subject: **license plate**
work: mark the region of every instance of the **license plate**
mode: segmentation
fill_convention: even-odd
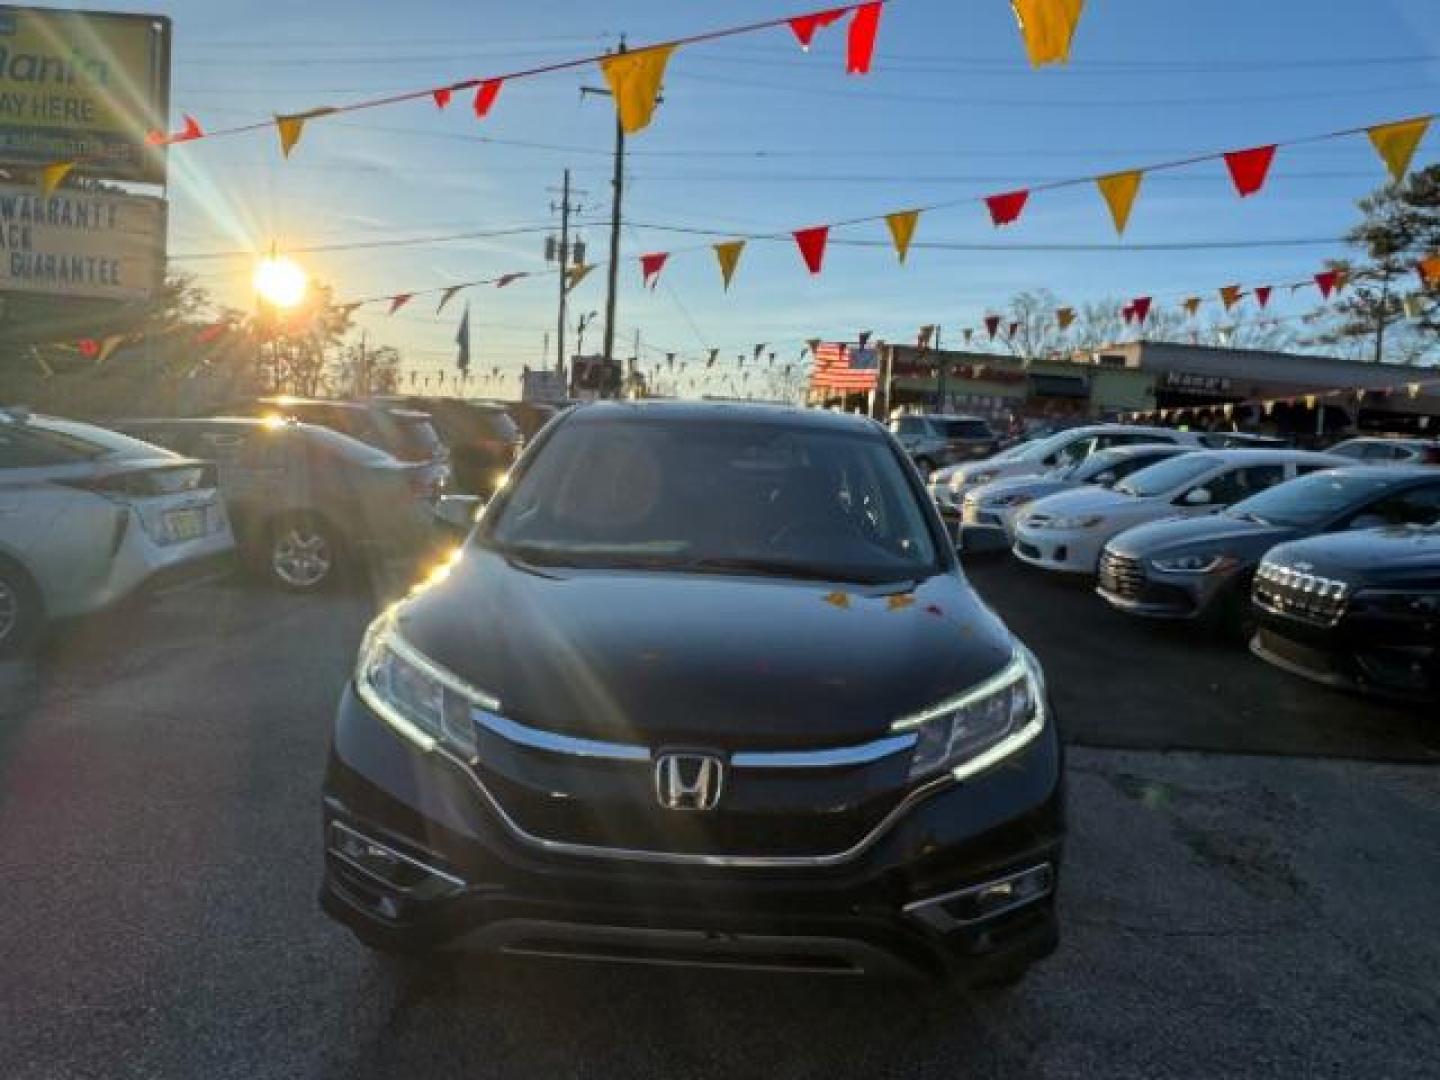
[[[169,510],[165,515],[165,523],[168,534],[175,540],[185,540],[197,538],[206,533],[207,515],[204,509]]]

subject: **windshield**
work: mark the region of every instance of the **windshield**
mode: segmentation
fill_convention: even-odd
[[[1003,460],[1030,462],[1037,462],[1083,437],[1072,431],[1066,431],[1048,437],[1044,439],[1019,445],[992,460]]]
[[[1270,524],[1299,527],[1321,524],[1353,507],[1363,503],[1395,484],[1394,479],[1381,474],[1354,475],[1344,472],[1326,472],[1313,474],[1273,487],[1233,505],[1225,513],[1235,517],[1255,519]]]
[[[1114,490],[1129,495],[1146,498],[1164,495],[1183,485],[1196,479],[1215,468],[1217,460],[1203,454],[1187,454],[1141,469],[1116,485]]]
[[[529,561],[578,566],[734,569],[875,582],[916,578],[937,570],[937,552],[923,512],[888,444],[867,434],[730,421],[647,420],[618,422],[578,421],[562,426],[505,496],[497,516],[489,520],[488,542]]]

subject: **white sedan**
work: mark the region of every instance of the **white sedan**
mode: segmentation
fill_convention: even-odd
[[[1197,452],[1176,457],[1137,472],[1110,489],[1088,488],[1060,493],[1034,502],[1017,523],[1013,553],[1022,561],[1047,570],[1089,575],[1096,574],[1102,549],[1109,540],[1127,529],[1162,518],[1210,513],[1299,475],[1346,464],[1334,455],[1287,450],[1235,449]]]

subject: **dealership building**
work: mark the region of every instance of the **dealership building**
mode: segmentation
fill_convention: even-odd
[[[1142,341],[1115,345],[1031,363],[1013,356],[965,351],[922,350],[909,346],[882,345],[877,411],[930,411],[942,402],[942,411],[980,415],[996,421],[1031,420],[1112,419],[1139,413],[1163,423],[1210,428],[1236,426],[1285,434],[1311,434],[1368,431],[1440,435],[1440,369],[1359,362],[1328,356],[1213,347],[1167,342]],[[889,383],[889,409],[885,407],[884,386]]]

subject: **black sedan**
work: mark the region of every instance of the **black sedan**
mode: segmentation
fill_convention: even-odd
[[[1440,701],[1440,525],[1384,529],[1315,538],[1278,547],[1267,556],[1255,577],[1254,600],[1259,629],[1252,641],[1252,651],[1267,662],[1319,682],[1384,697],[1431,703]]]
[[[1132,614],[1158,618],[1212,621],[1221,626],[1248,628],[1250,584],[1259,561],[1277,544],[1319,534],[1389,525],[1430,524],[1440,518],[1440,470],[1421,465],[1328,470],[1296,479],[1246,499],[1217,514],[1196,518],[1164,520],[1132,529],[1111,540],[1102,553],[1097,592],[1115,608]]]
[[[322,906],[370,947],[407,952],[449,948],[634,962],[849,974],[917,970],[975,981],[1011,980],[1053,949],[1061,834],[1061,750],[1038,662],[965,583],[941,522],[899,445],[875,422],[826,412],[726,405],[608,403],[577,408],[544,429],[449,570],[371,626],[336,719],[324,791],[326,868]]]

